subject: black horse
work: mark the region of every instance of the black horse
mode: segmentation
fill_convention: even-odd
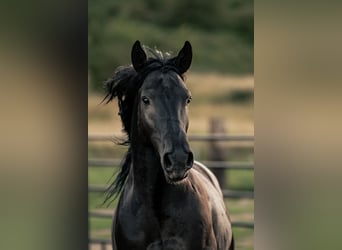
[[[222,193],[216,178],[205,166],[194,160],[186,135],[189,123],[187,112],[188,105],[191,100],[191,94],[184,84],[183,75],[189,68],[192,60],[192,51],[191,44],[187,41],[176,57],[168,58],[158,51],[149,59],[138,40],[133,46],[131,54],[132,66],[119,67],[112,78],[106,82],[107,94],[104,100],[108,102],[117,97],[123,128],[127,135],[129,148],[122,164],[120,172],[109,189],[107,199],[121,193],[113,221],[112,236],[113,249],[123,250],[158,249],[168,250],[235,249],[230,220],[227,215]]]

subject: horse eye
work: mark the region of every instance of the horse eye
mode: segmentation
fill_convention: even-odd
[[[188,105],[191,101],[192,99],[191,95],[190,97],[188,97],[186,102]]]
[[[143,103],[147,105],[151,103],[150,102],[148,98],[144,96],[142,98]]]

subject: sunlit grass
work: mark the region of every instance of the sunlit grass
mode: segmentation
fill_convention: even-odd
[[[105,239],[110,239],[111,231],[112,219],[110,218],[90,218],[89,220],[90,236],[94,238]]]

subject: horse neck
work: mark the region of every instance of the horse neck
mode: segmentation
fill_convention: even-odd
[[[134,192],[143,198],[144,201],[149,202],[153,202],[154,197],[156,193],[161,186],[164,181],[160,159],[157,153],[154,148],[150,145],[137,144],[132,146],[132,171],[130,172],[132,183],[133,181]]]

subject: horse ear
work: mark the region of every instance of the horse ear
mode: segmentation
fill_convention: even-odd
[[[181,74],[185,73],[189,68],[191,64],[192,60],[192,47],[189,41],[186,41],[184,44],[183,48],[180,51],[175,59],[176,66],[179,70]]]
[[[137,40],[134,44],[132,48],[131,55],[131,61],[133,66],[136,71],[140,70],[144,65],[147,60],[147,56],[142,47],[140,41]]]

